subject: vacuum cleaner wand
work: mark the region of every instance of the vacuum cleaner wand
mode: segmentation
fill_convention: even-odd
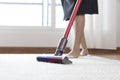
[[[78,10],[81,3],[81,0],[77,0],[76,4],[73,10],[72,14],[70,18],[70,21],[66,30],[63,39],[62,37],[57,48],[54,55],[56,56],[41,56],[37,57],[37,61],[44,62],[56,63],[61,64],[70,64],[73,62],[69,60],[68,57],[65,56],[65,57],[62,56],[65,48],[68,41],[67,39],[70,32],[71,28],[76,16]]]
[[[77,0],[76,4],[74,8],[71,16],[70,19],[68,26],[65,32],[64,36],[61,40],[56,50],[55,55],[56,56],[61,56],[62,55],[68,41],[67,39],[69,34],[74,21],[78,10],[81,3],[81,0]]]

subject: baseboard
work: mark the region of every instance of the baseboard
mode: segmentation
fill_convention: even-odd
[[[56,49],[56,47],[0,47],[0,54],[12,54],[10,53],[15,54],[17,53],[18,54],[34,54],[47,53],[54,53]],[[100,55],[105,54],[107,53],[108,55],[108,53],[111,54],[120,54],[120,48],[115,49],[117,50],[113,50],[99,49],[89,49],[90,54],[102,54]],[[65,48],[64,52],[66,53],[70,52],[70,48],[68,47],[66,48]]]
[[[106,49],[89,49],[89,53],[92,54],[98,55],[96,54],[100,55],[113,54],[111,55],[116,54],[120,54],[120,48],[115,49],[117,50],[112,50],[108,49],[110,50]]]
[[[14,53],[23,54],[21,53],[26,54],[32,54],[36,53],[34,54],[43,53],[54,53],[56,49],[55,47],[0,47],[0,53],[3,54],[7,53],[8,54]],[[70,51],[70,48],[65,48],[64,52],[67,53]]]

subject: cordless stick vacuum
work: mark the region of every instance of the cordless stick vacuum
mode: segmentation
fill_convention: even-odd
[[[77,1],[74,8],[71,16],[70,19],[68,26],[66,30],[63,38],[61,38],[60,42],[55,52],[54,56],[41,56],[37,57],[37,61],[44,62],[56,63],[61,64],[70,64],[73,62],[69,60],[67,56],[62,57],[64,56],[62,56],[65,48],[68,41],[67,39],[69,34],[74,21],[78,10],[81,3],[81,0],[77,0]]]

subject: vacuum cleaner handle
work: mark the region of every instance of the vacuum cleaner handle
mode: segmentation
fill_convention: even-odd
[[[77,0],[76,4],[73,10],[72,14],[70,18],[70,21],[67,28],[63,38],[61,40],[58,47],[57,48],[55,54],[55,56],[50,57],[49,55],[48,57],[46,56],[37,57],[37,61],[48,62],[55,63],[66,64],[70,64],[73,62],[69,60],[68,57],[64,57],[64,59],[62,56],[64,48],[65,49],[67,42],[67,38],[71,29],[73,23],[76,16],[78,10],[81,3],[81,0]]]
[[[71,16],[70,19],[68,26],[64,35],[65,38],[67,38],[69,34],[74,21],[79,8],[82,1],[83,0],[77,0],[77,1],[74,8]]]
[[[68,41],[67,39],[69,34],[74,21],[78,10],[80,6],[82,0],[77,0],[77,1],[71,15],[69,23],[65,32],[64,36],[61,40],[55,52],[55,56],[62,56],[63,52],[63,51],[65,48]]]

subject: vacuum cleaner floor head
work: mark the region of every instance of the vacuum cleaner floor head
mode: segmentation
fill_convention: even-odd
[[[69,60],[68,57],[64,56],[66,57],[60,56],[39,56],[38,58],[37,56],[37,61],[40,62],[55,63],[60,64],[71,64],[73,62]]]

